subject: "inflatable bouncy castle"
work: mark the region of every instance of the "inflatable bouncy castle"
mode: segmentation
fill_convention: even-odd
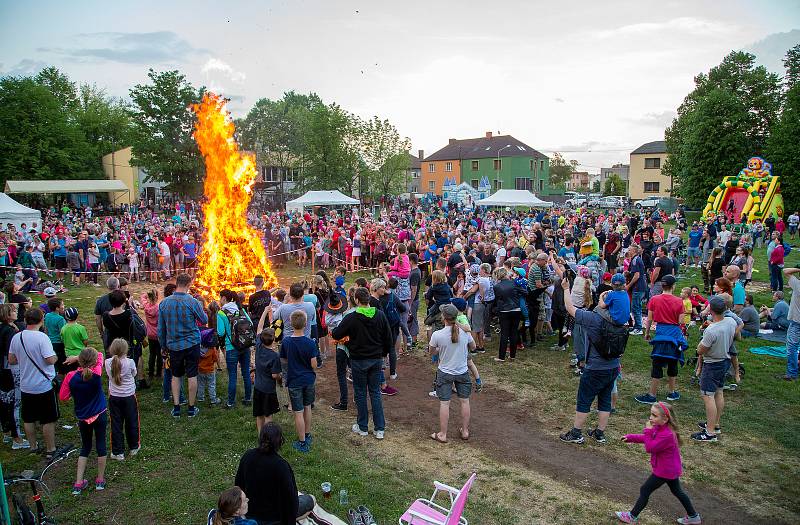
[[[759,157],[753,157],[748,160],[747,167],[741,170],[737,176],[727,176],[710,194],[703,212],[703,217],[714,217],[721,213],[736,223],[748,223],[758,220],[762,221],[770,216],[778,217],[784,214],[783,198],[780,192],[780,184],[779,177],[771,175],[771,164]]]

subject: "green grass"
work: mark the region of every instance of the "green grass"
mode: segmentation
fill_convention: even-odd
[[[504,461],[490,458],[473,447],[439,447],[420,439],[419,429],[394,429],[384,442],[356,439],[349,431],[351,418],[338,418],[326,410],[316,410],[314,430],[316,441],[312,453],[300,456],[287,445],[282,452],[294,469],[300,489],[321,497],[320,482],[332,482],[334,498],[323,502],[326,508],[342,517],[346,509],[338,505],[338,489],[347,488],[351,507],[362,503],[372,508],[381,523],[393,523],[413,499],[430,495],[432,478],[452,484],[462,484],[473,467],[481,470],[466,512],[472,523],[510,523],[516,519],[531,523],[597,523],[619,503],[588,491],[574,488],[535,472],[518,467],[512,457]],[[143,450],[138,457],[121,463],[109,460],[107,492],[71,496],[68,489],[74,477],[74,458],[64,461],[47,475],[52,494],[44,500],[62,524],[202,523],[220,492],[231,485],[242,453],[256,444],[256,430],[248,408],[241,407],[231,411],[205,407],[198,418],[173,420],[161,400],[160,387],[140,393]],[[747,353],[747,347],[765,342],[739,341],[740,358],[747,371],[740,391],[725,394],[728,404],[723,418],[724,442],[710,447],[689,443],[683,449],[687,483],[713,484],[728,497],[754,509],[763,509],[788,522],[800,521],[797,505],[800,489],[796,474],[800,469],[800,421],[797,403],[800,385],[774,381],[773,376],[783,373],[785,361]],[[577,381],[566,368],[567,354],[542,350],[523,352],[514,367],[494,365],[491,350],[476,360],[487,387],[512,391],[520,405],[531,411],[532,424],[555,433],[571,423]],[[620,434],[640,430],[646,417],[646,408],[633,402],[632,396],[645,390],[650,377],[649,345],[641,338],[633,338],[623,360],[625,379],[620,385],[620,411],[609,424],[610,444],[597,452],[645,468],[647,457],[643,451],[614,441]],[[684,397],[676,404],[685,437],[704,416],[699,394],[688,382],[689,369],[680,371],[679,387]],[[79,307],[92,344],[99,343],[91,311],[101,290],[83,285],[65,294],[67,305]],[[43,467],[39,458],[2,447],[0,459],[6,472]],[[79,443],[77,429],[67,430],[61,425],[75,425],[70,404],[63,406],[57,441]],[[282,284],[312,273],[307,269],[286,269],[279,272]],[[276,417],[290,442],[294,427],[285,410]],[[761,250],[756,254],[758,282],[768,278]],[[678,286],[700,282],[697,270],[689,270]],[[217,374],[218,392],[225,393],[226,373]],[[756,293],[756,304],[770,303],[769,292]],[[697,331],[690,334],[690,355],[697,343]],[[87,480],[95,473],[95,459],[90,458]],[[798,252],[792,252],[788,264],[799,261]],[[619,499],[628,500],[636,495],[620,494]],[[652,515],[645,523],[662,522]]]

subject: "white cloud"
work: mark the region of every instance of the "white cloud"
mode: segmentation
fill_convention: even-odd
[[[217,58],[212,57],[208,59],[202,67],[201,72],[209,76],[213,73],[221,73],[228,79],[239,84],[243,83],[246,79],[246,74],[243,72],[235,70],[232,66]]]
[[[626,25],[613,29],[593,32],[595,36],[601,39],[616,37],[648,35],[658,32],[669,31],[668,32],[698,35],[727,34],[738,30],[737,26],[730,24],[691,17],[681,17],[661,22],[645,22]]]

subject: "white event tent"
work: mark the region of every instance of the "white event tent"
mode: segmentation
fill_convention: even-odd
[[[0,225],[5,226],[9,223],[13,224],[18,230],[23,222],[28,230],[32,229],[32,224],[37,223],[36,230],[41,232],[42,216],[40,211],[25,206],[19,203],[5,193],[0,193]]]
[[[477,201],[475,205],[482,206],[501,206],[518,207],[547,208],[552,207],[553,203],[541,200],[528,190],[522,190],[500,189],[488,197]]]
[[[320,206],[355,205],[361,204],[359,200],[347,196],[336,190],[325,190],[321,191],[309,191],[299,198],[286,202],[286,208],[287,212],[297,211],[298,210],[302,211],[305,207]]]

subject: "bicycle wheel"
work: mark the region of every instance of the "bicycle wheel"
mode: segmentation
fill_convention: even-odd
[[[36,525],[35,516],[23,498],[16,494],[12,494],[12,498],[14,509],[14,514],[17,518],[17,523],[20,525]]]

